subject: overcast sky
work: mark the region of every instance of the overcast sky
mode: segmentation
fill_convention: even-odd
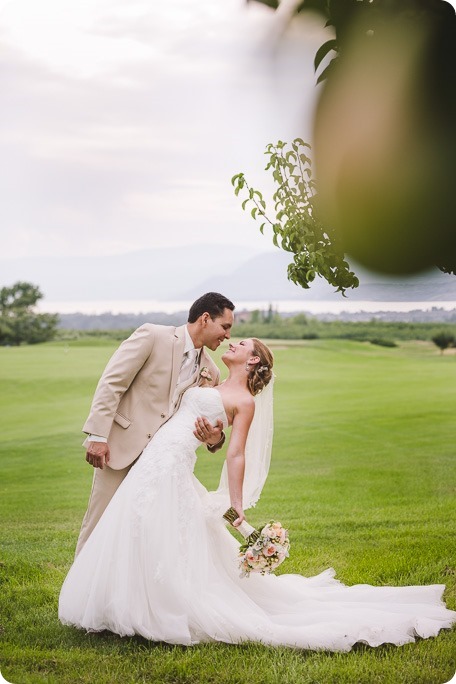
[[[264,7],[239,0],[13,0],[0,2],[2,97],[0,109],[0,196],[2,257],[69,255],[102,255],[175,244],[228,242],[260,249],[272,248],[270,238],[262,237],[253,220],[243,213],[230,185],[230,177],[241,170],[260,190],[267,185],[264,151],[266,143],[300,136],[310,140],[312,112],[316,96],[313,60],[316,49],[329,36],[318,18],[294,23],[274,60],[265,47],[271,44],[276,16]]]

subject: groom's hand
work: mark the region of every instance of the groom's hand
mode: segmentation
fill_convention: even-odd
[[[223,428],[223,422],[219,419],[214,427],[205,417],[199,417],[195,422],[195,429],[193,434],[202,442],[210,446],[216,445],[221,439]]]
[[[108,464],[110,457],[110,452],[108,444],[105,442],[96,442],[90,441],[87,446],[86,461],[90,464],[95,468],[103,469],[104,465]]]

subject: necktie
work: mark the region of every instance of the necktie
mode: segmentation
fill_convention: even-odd
[[[198,359],[198,349],[192,349],[187,352],[184,355],[178,380],[178,384],[184,382],[190,378],[196,370]]]

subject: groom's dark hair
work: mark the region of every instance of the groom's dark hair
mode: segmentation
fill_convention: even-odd
[[[222,316],[225,309],[234,310],[235,308],[234,304],[229,299],[218,293],[210,292],[203,295],[194,302],[189,310],[188,321],[189,323],[193,323],[205,312],[209,313],[212,320],[220,316]]]

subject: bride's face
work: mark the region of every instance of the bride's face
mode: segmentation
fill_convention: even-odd
[[[222,355],[222,360],[227,366],[234,365],[246,365],[248,362],[255,363],[259,362],[259,357],[254,354],[254,345],[252,339],[245,339],[236,344],[229,343],[229,350]]]

